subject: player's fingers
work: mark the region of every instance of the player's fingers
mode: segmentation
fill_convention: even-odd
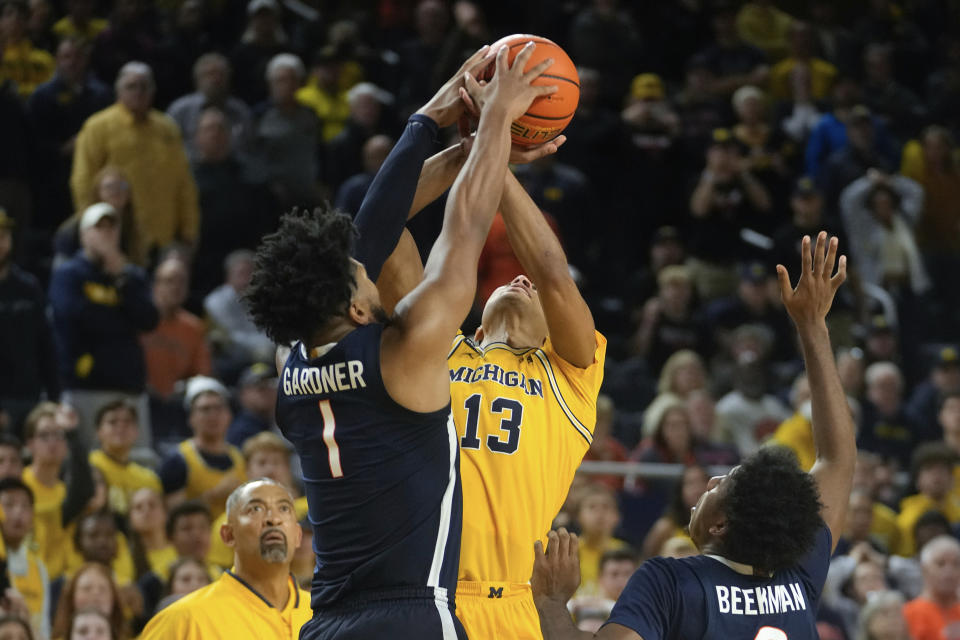
[[[545,86],[531,86],[536,96],[543,96],[552,94],[558,91],[559,86],[555,85],[549,85]]]
[[[469,93],[464,87],[459,87],[459,93],[462,101],[467,112],[476,117],[479,116],[479,111],[475,103]]]
[[[526,67],[527,62],[531,56],[536,46],[531,40],[522,49],[515,58],[511,68],[511,70],[515,72],[519,75],[522,75],[523,71]]]
[[[846,280],[847,274],[847,259],[845,255],[841,255],[839,259],[839,264],[837,272],[831,279],[834,291]]]
[[[838,246],[838,240],[836,236],[829,239],[827,253],[825,260],[823,272],[823,277],[830,279],[833,274],[836,261]]]
[[[570,535],[565,528],[561,527],[558,531],[559,544],[558,549],[558,557],[562,559],[567,557],[569,553],[569,549]]]
[[[823,259],[827,252],[827,231],[822,231],[817,234],[817,245],[813,252],[813,275],[818,277],[823,275]]]
[[[786,268],[782,265],[778,264],[776,268],[782,299],[789,300],[793,293],[793,289],[790,282],[789,275]]]
[[[810,245],[810,238],[808,234],[803,237],[801,248],[802,260],[802,269],[800,277],[802,278],[812,270],[812,259]]]
[[[531,82],[542,74],[554,64],[554,58],[547,58],[530,69],[523,74],[523,79],[528,82]]]
[[[461,74],[466,71],[477,72],[490,62],[488,54],[490,53],[490,45],[484,45],[470,56],[463,64],[460,69]]]
[[[577,534],[571,532],[570,537],[570,542],[568,552],[571,557],[578,558],[579,540]]]
[[[544,555],[551,556],[556,555],[557,549],[559,544],[558,539],[557,533],[552,530],[547,533],[547,548]]]
[[[536,540],[534,543],[535,559],[535,563],[540,563],[545,560],[543,546],[540,540]]]
[[[496,53],[496,68],[498,72],[506,73],[509,69],[508,63],[507,61],[509,48],[504,44]]]

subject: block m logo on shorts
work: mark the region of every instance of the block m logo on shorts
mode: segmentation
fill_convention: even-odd
[[[495,587],[490,586],[489,589],[489,593],[488,598],[492,599],[495,598],[502,598],[503,592],[503,587]]]

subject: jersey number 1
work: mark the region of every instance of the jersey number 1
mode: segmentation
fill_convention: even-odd
[[[323,439],[328,451],[328,457],[331,475],[334,479],[343,477],[343,473],[340,458],[339,448],[334,436],[336,425],[335,418],[329,400],[320,400],[319,406],[323,423]]]
[[[502,414],[506,411],[509,415],[502,417],[500,423],[500,429],[508,434],[506,441],[493,434],[487,436],[486,445],[493,452],[510,455],[517,451],[519,443],[523,406],[519,401],[507,398],[497,397],[491,402],[490,411],[497,414]],[[482,398],[481,394],[473,394],[465,401],[464,406],[467,412],[465,433],[460,442],[461,448],[468,449],[479,449],[481,444],[477,435],[478,431],[479,415],[481,410]]]

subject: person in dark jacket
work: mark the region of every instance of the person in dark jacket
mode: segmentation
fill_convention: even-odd
[[[14,221],[4,209],[0,207],[0,409],[6,412],[10,428],[18,437],[22,437],[21,422],[45,392],[47,399],[55,401],[59,398],[60,391],[50,325],[46,315],[46,301],[44,293],[35,278],[12,262]]]
[[[87,443],[93,440],[93,418],[98,406],[121,395],[137,404],[140,416],[148,415],[145,392],[145,361],[138,335],[155,327],[158,322],[158,313],[152,301],[149,287],[144,271],[129,262],[119,247],[120,228],[117,211],[107,203],[96,203],[85,210],[78,223],[82,250],[56,269],[51,277],[50,292],[60,375],[67,396],[80,415],[82,436]],[[137,445],[148,449],[151,441],[148,427],[141,430]]]

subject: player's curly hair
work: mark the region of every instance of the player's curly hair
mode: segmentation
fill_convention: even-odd
[[[772,572],[794,566],[813,546],[817,532],[823,525],[819,492],[813,477],[801,469],[793,452],[785,448],[768,446],[763,448],[743,461],[738,469],[732,473],[721,508],[725,516],[727,528],[722,540],[723,555],[731,560],[750,565],[763,572]]]
[[[335,317],[346,312],[355,287],[355,272],[350,260],[357,232],[350,217],[329,207],[318,207],[312,210],[294,209],[282,217],[278,229],[264,238],[255,255],[253,276],[244,297],[253,321],[276,343],[286,345],[296,340],[306,341],[319,328]]]

